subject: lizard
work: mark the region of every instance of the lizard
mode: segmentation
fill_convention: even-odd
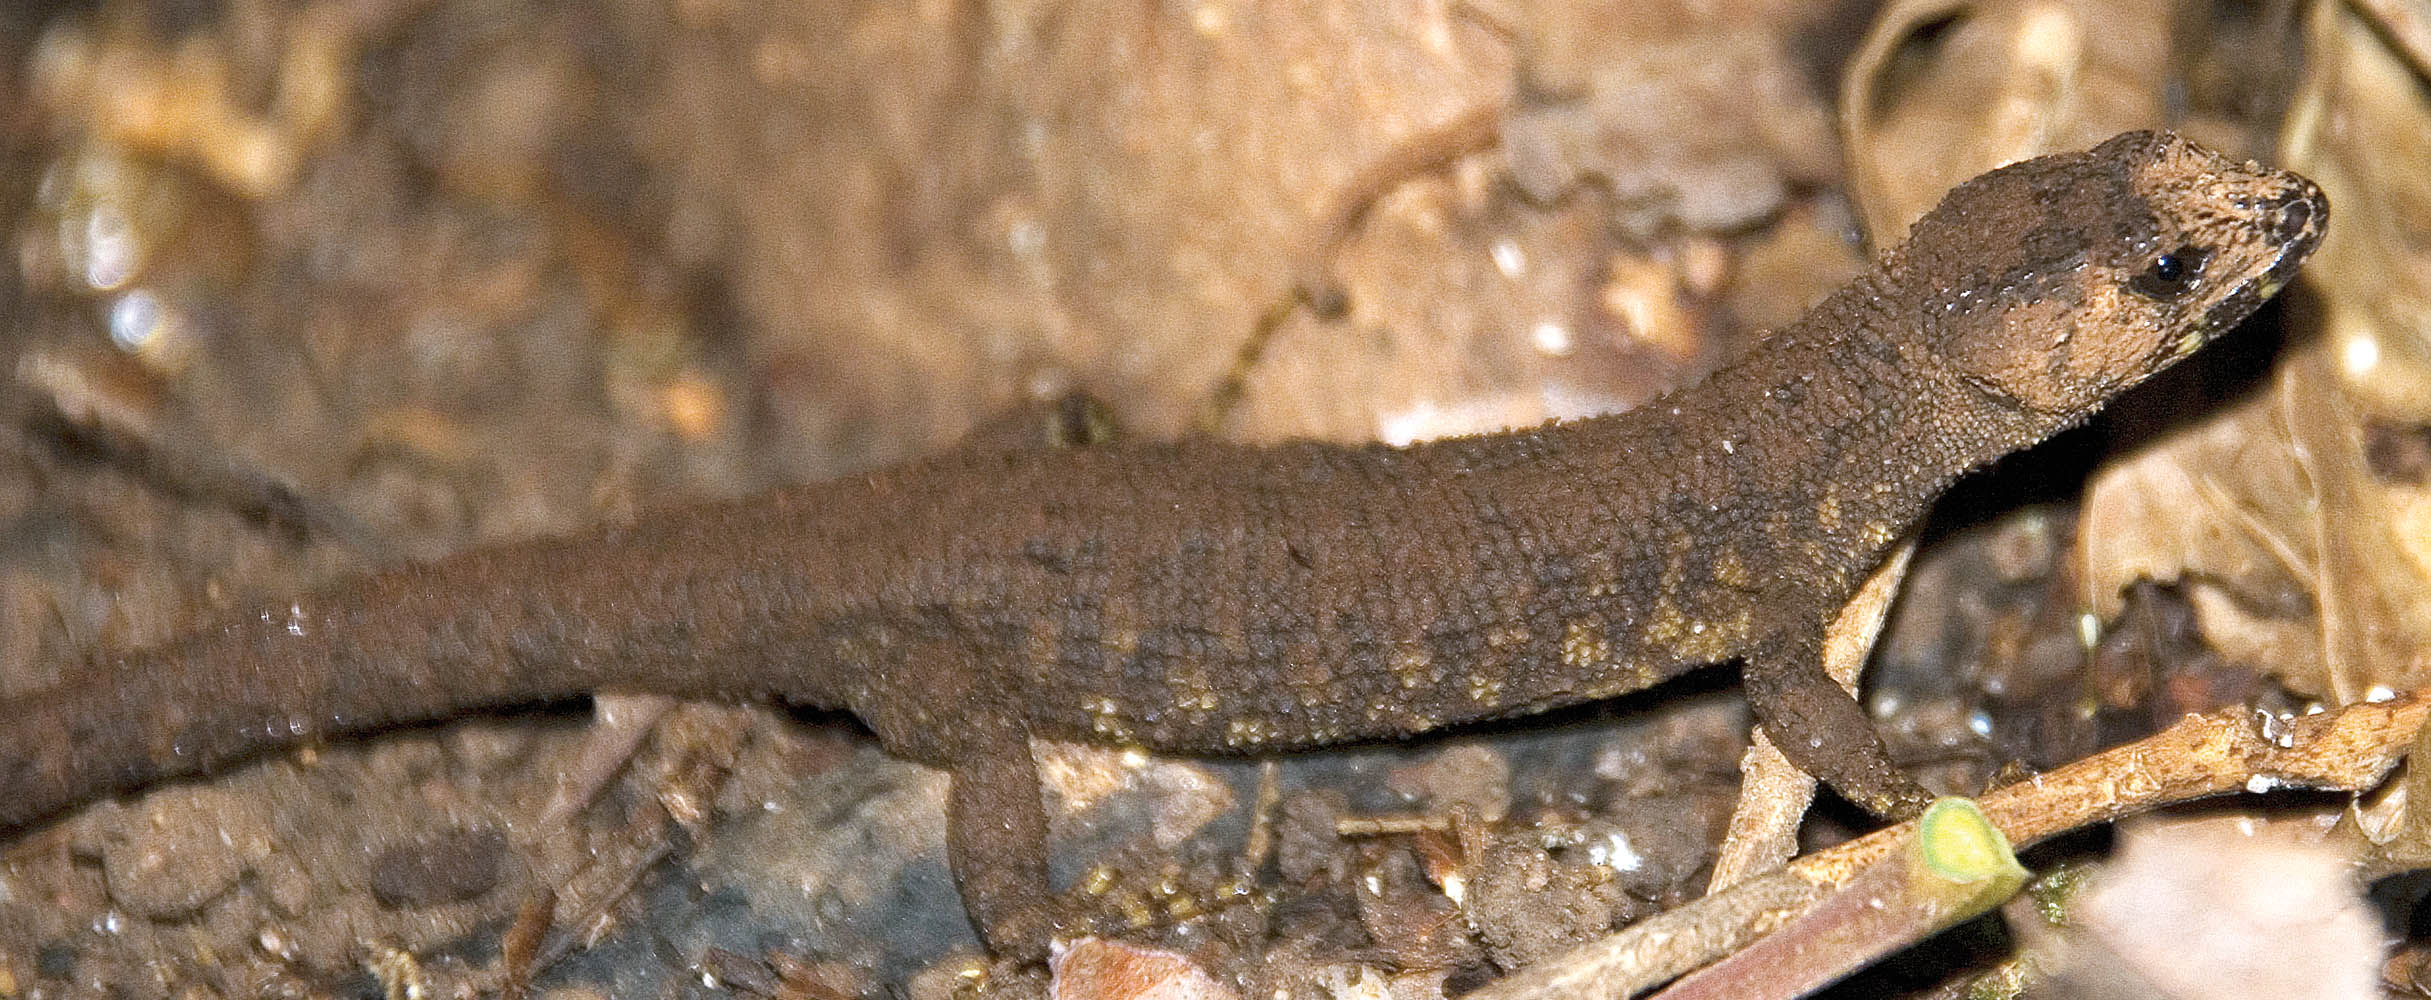
[[[2232,160],[2168,133],[2142,132],[2001,168],[1957,186],[1867,271],[1700,383],[1618,414],[1399,447],[1301,442],[1254,446],[1206,438],[1051,449],[971,448],[749,499],[676,509],[580,535],[509,544],[377,573],[149,648],[93,654],[80,681],[9,701],[0,716],[0,829],[21,828],[81,802],[328,736],[602,691],[761,699],[850,711],[893,753],[949,772],[947,858],[975,927],[1000,955],[1036,958],[1053,932],[1034,737],[1091,741],[1175,754],[1259,754],[1413,734],[1621,695],[1706,665],[1736,661],[1761,724],[1792,761],[1877,815],[1912,815],[1930,795],[1892,761],[1858,704],[1820,670],[1822,632],[1867,573],[1956,477],[2071,426],[2240,321],[2290,279],[2326,225],[2326,198],[2300,175]]]

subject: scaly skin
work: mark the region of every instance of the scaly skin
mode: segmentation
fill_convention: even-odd
[[[2313,248],[2327,213],[2321,193],[2300,176],[2229,161],[2169,135],[2139,133],[1995,171],[1958,187],[1874,268],[1708,381],[1621,415],[1401,448],[1213,443],[1011,451],[976,449],[741,502],[662,512],[635,526],[492,549],[392,572],[93,666],[84,684],[15,703],[0,721],[0,825],[20,826],[92,797],[203,771],[298,740],[604,690],[777,699],[853,711],[897,754],[951,769],[950,856],[972,915],[1000,951],[1036,956],[1046,939],[1044,830],[1029,737],[1079,738],[1179,753],[1257,753],[1403,735],[1622,694],[1705,664],[1740,660],[1762,722],[1791,759],[1878,814],[1913,813],[1928,796],[1890,761],[1857,705],[1820,672],[1821,631],[1891,544],[1956,476],[2071,425],[2252,312]]]

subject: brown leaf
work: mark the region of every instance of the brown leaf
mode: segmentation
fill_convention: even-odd
[[[2413,688],[2424,678],[2431,641],[2431,493],[2416,483],[2383,480],[2368,462],[2366,428],[2374,420],[2412,426],[2431,421],[2431,340],[2419,317],[2431,314],[2431,241],[2423,237],[2431,196],[2431,96],[2382,37],[2346,7],[2316,7],[2309,49],[2317,54],[2286,128],[2287,164],[2315,178],[2330,195],[2335,220],[2304,278],[2312,293],[2297,305],[2312,334],[2293,345],[2264,391],[2098,475],[2089,492],[2082,533],[2090,601],[2105,616],[2116,612],[2123,587],[2139,578],[2189,580],[2207,634],[2225,653],[2265,667],[2308,694],[2346,703],[2378,688]]]
[[[2381,961],[2380,928],[2353,879],[2349,858],[2299,823],[2261,825],[2238,817],[2147,822],[2128,827],[2118,856],[2070,906],[2067,931],[2029,936],[2053,982],[2035,995],[2106,1000],[2113,998],[2264,1000],[2289,997],[2353,1000],[2380,996],[2376,981]],[[2039,922],[2019,919],[2012,924],[2032,929]]]
[[[1998,166],[2047,152],[2088,147],[2118,132],[2162,121],[2163,74],[2169,63],[2170,4],[2153,0],[2119,3],[1993,0],[1976,4],[1949,0],[1901,0],[1879,17],[1844,79],[1841,98],[1843,140],[1853,152],[1848,185],[1877,244],[1889,245],[1958,182]]]
[[[1107,939],[1087,938],[1058,949],[1049,962],[1053,977],[1049,995],[1052,1000],[1238,1000],[1238,994],[1186,957],[1171,951],[1141,947]]]

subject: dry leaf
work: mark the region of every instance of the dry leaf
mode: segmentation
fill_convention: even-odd
[[[1239,1000],[1236,992],[1207,973],[1187,957],[1171,951],[1141,947],[1107,939],[1089,938],[1057,947],[1049,962],[1052,978],[1049,995],[1052,1000]]]
[[[1841,104],[1843,138],[1853,153],[1848,186],[1876,241],[1893,241],[1956,183],[1998,166],[2047,152],[2086,148],[2121,131],[2161,122],[2171,5],[2163,0],[2105,3],[2046,0],[1901,0],[1878,19],[1844,79]]]
[[[2032,995],[2097,1000],[2152,998],[2159,1000],[2365,1000],[2376,997],[2381,956],[2379,919],[2365,904],[2348,858],[2296,824],[2261,825],[2244,818],[2140,823],[2126,830],[2119,855],[2070,906],[2066,931],[2026,935],[2051,981]],[[2041,925],[2035,919],[2013,921],[2029,932]]]
[[[2377,688],[2408,689],[2423,681],[2431,642],[2431,494],[2421,484],[2383,479],[2367,460],[2367,435],[2374,422],[2413,427],[2431,419],[2431,260],[2431,170],[2431,94],[2381,36],[2343,5],[2319,5],[2311,24],[2314,60],[2286,129],[2287,165],[2317,179],[2331,198],[2334,221],[2305,275],[2312,335],[2295,342],[2264,389],[2211,419],[2099,474],[2089,490],[2082,533],[2090,603],[2102,615],[2116,613],[2123,588],[2138,578],[2188,581],[2207,635],[2224,653],[2264,667],[2305,693],[2346,703]]]

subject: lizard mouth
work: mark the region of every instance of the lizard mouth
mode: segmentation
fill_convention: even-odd
[[[2329,207],[2326,195],[2310,180],[2288,173],[2285,191],[2266,205],[2264,227],[2271,240],[2281,248],[2264,275],[2265,293],[2274,292],[2288,282],[2297,268],[2318,246],[2327,222]]]
[[[2224,295],[2208,309],[2204,320],[2175,346],[2179,354],[2187,353],[2251,313],[2259,304],[2284,288],[2320,242],[2328,217],[2328,199],[2316,185],[2299,175],[2280,173],[2281,191],[2258,208],[2258,228],[2266,244],[2278,247],[2267,265]]]

